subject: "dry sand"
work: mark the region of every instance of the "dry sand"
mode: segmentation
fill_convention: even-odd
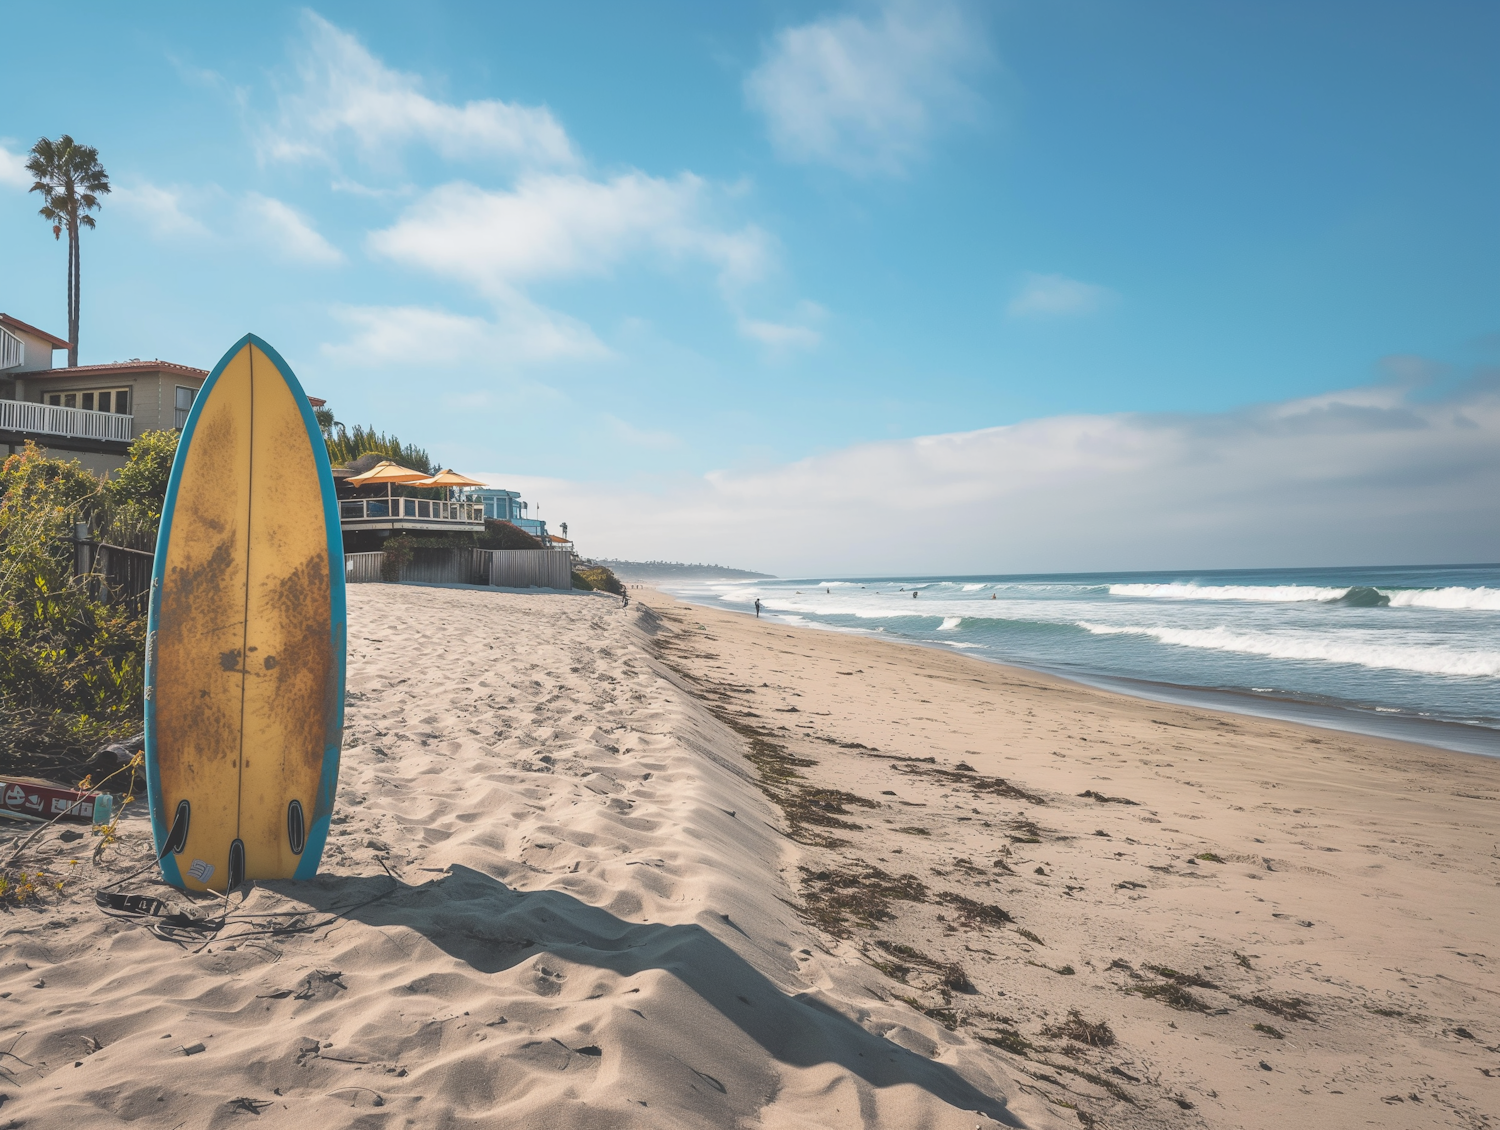
[[[137,814],[95,864],[86,841],[44,843],[28,864],[84,859],[63,892],[0,918],[0,1124],[31,1126],[632,1127],[1488,1126],[1500,1103],[1500,985],[1494,972],[1500,762],[1127,698],[938,651],[785,626],[647,596],[655,611],[604,597],[361,584],[350,589],[349,705],[338,819],[318,882],[254,884],[213,941],[180,947],[92,908],[91,889],[150,860],[149,833]],[[125,889],[165,893],[143,876]]]

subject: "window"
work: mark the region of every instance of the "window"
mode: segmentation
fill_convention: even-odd
[[[175,427],[180,430],[185,427],[196,393],[194,388],[182,386],[177,386],[175,392]]]
[[[94,390],[78,393],[71,392],[46,394],[47,405],[66,407],[75,407],[90,411],[112,412],[116,414],[130,414],[130,389],[109,389],[107,390]]]

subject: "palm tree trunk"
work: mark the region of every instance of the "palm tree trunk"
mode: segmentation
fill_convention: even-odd
[[[80,248],[81,242],[75,234],[72,244],[72,261],[73,277],[71,289],[72,293],[72,309],[69,340],[69,367],[76,367],[78,363],[78,350],[81,297],[81,269]]]

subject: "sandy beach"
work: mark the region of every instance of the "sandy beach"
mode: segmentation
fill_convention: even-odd
[[[351,586],[346,736],[336,826],[317,882],[252,884],[217,934],[178,945],[94,909],[92,890],[151,861],[149,828],[137,811],[95,859],[90,841],[49,836],[23,862],[69,878],[62,891],[0,917],[0,1121],[13,1126],[547,1127],[1490,1126],[1500,1105],[1500,979],[1495,976],[1500,762],[1294,725],[1141,701],[954,654],[688,606],[643,589],[625,610],[615,597],[370,584]],[[199,915],[216,909],[167,891],[147,875],[123,885]]]

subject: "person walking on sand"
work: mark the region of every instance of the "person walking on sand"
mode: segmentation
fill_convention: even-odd
[[[628,591],[621,592],[622,598],[622,609],[628,609],[629,599]]]
[[[754,601],[754,606],[756,618],[760,618],[761,608],[761,603],[758,597]]]

